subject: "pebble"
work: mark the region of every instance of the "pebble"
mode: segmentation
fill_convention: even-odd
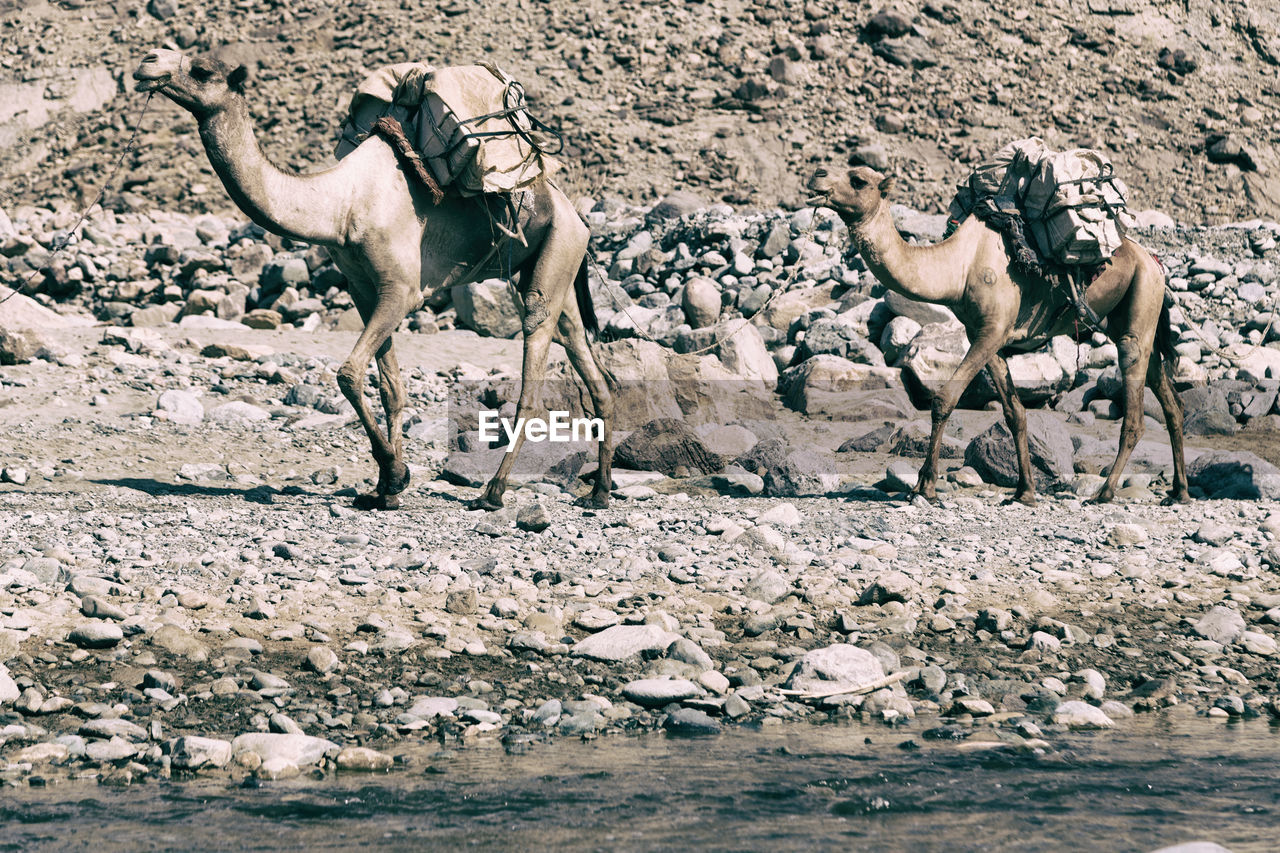
[[[80,624],[71,631],[68,638],[74,644],[85,649],[100,649],[111,648],[119,644],[123,640],[124,636],[122,629],[116,624],[109,622],[90,622]]]

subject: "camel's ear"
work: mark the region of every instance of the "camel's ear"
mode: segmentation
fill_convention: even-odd
[[[227,78],[227,82],[230,89],[243,95],[245,91],[245,85],[248,75],[248,70],[246,66],[240,65],[229,74]]]
[[[887,176],[880,181],[878,188],[882,196],[886,196],[893,186],[894,182],[894,178],[891,176]]]

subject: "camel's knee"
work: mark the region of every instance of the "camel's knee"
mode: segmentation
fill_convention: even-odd
[[[363,370],[361,366],[348,360],[337,372],[337,384],[344,395],[350,400],[354,400],[362,394],[363,376]]]
[[[525,336],[530,335],[544,324],[550,316],[550,311],[545,297],[539,290],[531,289],[525,296],[524,300],[525,306],[525,312],[522,321],[522,326]]]

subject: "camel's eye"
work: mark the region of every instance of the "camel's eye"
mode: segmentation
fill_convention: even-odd
[[[191,65],[190,76],[196,80],[202,82],[209,80],[214,74],[214,69],[208,65],[200,61],[196,61]]]
[[[850,185],[855,189],[861,189],[867,187],[867,181],[862,177],[856,174],[851,174],[849,178]]]

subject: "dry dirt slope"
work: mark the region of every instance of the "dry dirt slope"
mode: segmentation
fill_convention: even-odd
[[[798,200],[801,176],[819,162],[860,158],[901,172],[904,201],[925,210],[942,207],[966,164],[1013,138],[1039,133],[1055,146],[1089,145],[1109,151],[1134,189],[1136,206],[1159,208],[1188,223],[1280,217],[1280,106],[1278,17],[1257,0],[1040,0],[929,0],[893,6],[843,0],[708,0],[704,2],[585,0],[510,0],[333,4],[312,0],[182,2],[178,0],[0,0],[0,206],[77,201],[96,190],[142,99],[129,94],[128,74],[147,48],[168,44],[248,64],[255,72],[252,100],[266,151],[282,164],[306,169],[325,163],[349,92],[366,69],[409,59],[456,65],[487,57],[525,81],[541,116],[565,129],[572,171],[566,180],[576,192],[646,201],[680,187],[739,205],[772,206]],[[116,205],[217,211],[230,206],[208,168],[190,119],[168,103],[154,103]]]

